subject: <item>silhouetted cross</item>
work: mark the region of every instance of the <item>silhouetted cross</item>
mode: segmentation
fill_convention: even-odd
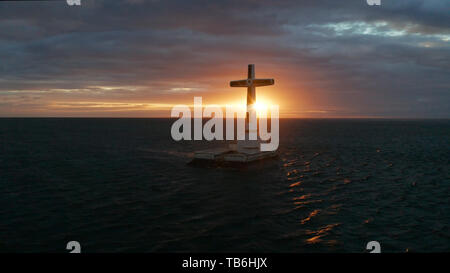
[[[230,86],[233,87],[247,87],[247,110],[249,110],[249,106],[253,105],[256,101],[256,87],[266,86],[275,84],[274,83],[274,79],[255,79],[255,65],[253,64],[249,64],[248,67],[248,78],[243,80],[231,81],[230,82]]]

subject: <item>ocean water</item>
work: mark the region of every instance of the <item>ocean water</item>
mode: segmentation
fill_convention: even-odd
[[[450,252],[450,120],[315,120],[303,119],[281,120],[279,158],[243,168],[200,168],[187,165],[194,151],[221,144],[208,142],[174,142],[170,136],[171,119],[28,119],[0,119],[0,252],[66,252],[66,242],[74,240],[80,242],[83,252],[364,252],[367,242],[374,240],[380,242],[382,252]]]

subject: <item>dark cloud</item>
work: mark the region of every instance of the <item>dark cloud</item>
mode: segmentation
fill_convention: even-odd
[[[241,68],[247,63],[256,63],[270,70],[295,100],[299,98],[296,90],[307,90],[315,108],[344,116],[450,117],[449,73],[450,69],[450,7],[446,1],[427,0],[395,1],[382,0],[382,7],[369,7],[364,0],[340,1],[249,0],[156,0],[150,1],[128,0],[82,0],[82,7],[69,7],[62,1],[36,2],[0,2],[0,114],[7,115],[13,106],[22,105],[40,109],[56,98],[62,100],[115,100],[145,99],[156,101],[180,95],[180,90],[190,90],[198,92],[226,89],[228,80],[235,76],[236,66]]]

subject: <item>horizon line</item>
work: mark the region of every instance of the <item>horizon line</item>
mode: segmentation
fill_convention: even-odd
[[[99,117],[93,116],[40,116],[0,116],[0,119],[175,119],[179,119],[179,117],[122,117],[100,116]],[[315,119],[319,120],[328,119],[338,119],[343,120],[356,119],[365,120],[363,119],[380,120],[450,120],[450,117],[381,117],[375,116],[377,117],[282,117],[278,119]],[[212,118],[201,118],[207,120]],[[223,119],[227,119],[225,116]],[[236,120],[236,117],[232,118]]]

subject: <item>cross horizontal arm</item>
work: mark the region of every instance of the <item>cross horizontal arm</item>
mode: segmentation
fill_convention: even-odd
[[[230,81],[230,86],[233,87],[248,87],[249,85],[248,80],[238,80],[236,81]]]
[[[273,85],[274,83],[274,79],[254,79],[253,81],[253,85],[256,87],[260,86],[264,86]]]

